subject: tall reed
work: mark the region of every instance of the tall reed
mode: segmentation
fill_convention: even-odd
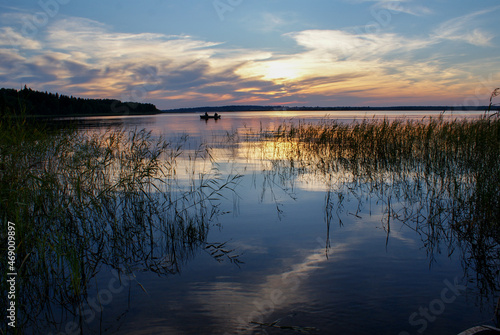
[[[357,203],[355,216],[362,216],[370,199],[374,199],[384,208],[383,225],[389,237],[392,224],[402,224],[419,234],[431,260],[439,253],[460,253],[469,281],[476,283],[481,296],[496,295],[500,288],[500,168],[500,118],[487,115],[481,118],[470,120],[445,120],[441,118],[418,120],[365,120],[348,124],[331,121],[325,121],[319,124],[301,124],[284,123],[276,129],[263,131],[261,135],[265,143],[265,156],[271,163],[271,173],[285,178],[272,179],[277,181],[295,179],[301,176],[311,176],[323,182],[325,190],[325,216],[328,232],[334,216],[342,223],[342,214],[345,209],[345,203],[351,199]]]
[[[180,156],[184,154],[183,143],[170,143],[143,130],[127,131],[108,131],[103,134],[80,132],[73,129],[53,129],[24,119],[0,119],[0,220],[2,228],[0,238],[6,242],[7,221],[16,222],[18,284],[18,331],[41,329],[48,326],[57,327],[51,311],[55,308],[75,317],[87,297],[92,280],[102,268],[114,268],[126,276],[144,270],[164,275],[178,273],[185,262],[200,248],[204,249],[210,224],[217,219],[219,198],[226,192],[232,190],[239,176],[221,177],[214,162],[210,161],[208,147],[202,146],[188,159],[192,162],[186,165],[187,173],[181,177],[178,173]],[[210,169],[197,172],[195,160],[209,160]],[[0,264],[2,290],[6,282],[6,263],[3,257]],[[0,254],[5,255],[7,243],[1,243]],[[227,257],[238,260],[232,252]],[[6,295],[1,298],[4,307]]]

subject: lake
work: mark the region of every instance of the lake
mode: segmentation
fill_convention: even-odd
[[[79,119],[79,132],[101,134],[114,129],[151,131],[153,141],[161,137],[169,143],[176,160],[166,183],[142,197],[137,195],[114,205],[116,216],[109,212],[105,218],[126,216],[144,226],[164,218],[165,226],[153,226],[157,234],[133,235],[116,247],[110,242],[94,251],[113,255],[96,263],[81,302],[62,308],[56,298],[39,315],[39,328],[30,328],[34,332],[60,334],[78,333],[79,328],[86,334],[396,334],[456,334],[472,326],[493,323],[498,294],[498,261],[494,258],[477,259],[479,243],[471,245],[448,231],[464,208],[456,202],[469,197],[476,180],[462,172],[457,178],[462,186],[448,189],[449,174],[444,177],[418,162],[405,162],[405,169],[382,162],[359,163],[361,158],[337,161],[333,164],[313,147],[298,147],[294,142],[277,140],[266,134],[282,125],[321,124],[335,118],[340,123],[382,118],[415,120],[440,116],[431,112],[309,112],[256,112],[223,113],[220,120],[200,120],[199,114],[165,114],[152,116],[96,117]],[[159,193],[168,193],[169,206],[157,209],[147,203]],[[447,118],[476,117],[480,114],[456,114]],[[128,212],[125,206],[140,206],[140,210]],[[493,254],[499,250],[497,240],[492,242]],[[171,223],[172,219],[184,226],[180,229]]]

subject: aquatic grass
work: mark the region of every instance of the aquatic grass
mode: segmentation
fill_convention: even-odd
[[[500,95],[500,88],[497,88],[493,90],[490,96],[489,103],[487,111],[488,115],[491,111],[492,106],[496,105],[494,104],[493,103],[493,98],[494,98]],[[498,110],[497,112],[492,115],[494,116],[498,115]]]
[[[131,275],[136,271],[149,271],[164,275],[179,273],[183,264],[199,250],[203,250],[210,226],[219,216],[218,200],[228,192],[233,192],[239,176],[221,177],[214,162],[209,160],[210,169],[198,171],[198,160],[203,161],[210,155],[210,148],[202,146],[186,159],[183,143],[169,143],[144,130],[124,131],[108,131],[103,134],[79,132],[74,129],[57,129],[20,119],[0,119],[0,218],[3,228],[8,221],[16,222],[16,235],[18,264],[18,330],[51,327],[58,327],[54,310],[74,318],[85,301],[93,278],[104,268],[113,268],[126,275]],[[181,181],[177,171],[180,163],[186,170],[187,181]],[[227,254],[229,260],[236,264],[237,254],[233,252]],[[1,260],[2,277],[6,274],[5,259]],[[6,229],[2,229],[0,236],[4,241]],[[3,255],[6,242],[1,249]]]
[[[324,218],[326,226],[325,255],[329,255],[331,227],[335,220],[341,226],[355,218],[359,220],[372,215],[375,208],[381,213],[381,228],[386,232],[385,244],[388,249],[394,231],[411,230],[420,237],[422,248],[427,254],[431,268],[440,256],[458,257],[462,264],[469,295],[476,298],[481,307],[495,308],[500,290],[500,154],[500,117],[489,115],[474,119],[453,120],[443,115],[437,118],[424,118],[420,120],[385,120],[367,119],[347,124],[326,120],[319,123],[285,122],[275,128],[263,129],[257,141],[254,137],[244,140],[242,147],[248,156],[259,160],[263,178],[262,192],[269,191],[274,198],[273,189],[292,190],[298,180],[312,180],[325,191]],[[283,215],[283,207],[279,207],[278,216]]]
[[[500,119],[495,116],[486,115],[480,118],[468,120],[453,120],[442,117],[417,120],[383,120],[367,119],[348,124],[325,120],[321,124],[284,123],[275,129],[269,129],[260,133],[266,146],[255,144],[256,149],[266,152],[261,156],[267,158],[268,175],[277,176],[272,180],[288,186],[293,180],[310,175],[324,184],[325,192],[325,219],[329,235],[331,221],[336,217],[342,226],[342,215],[352,215],[362,219],[372,201],[383,208],[382,227],[387,233],[387,245],[391,231],[391,225],[400,224],[416,232],[420,236],[432,266],[436,255],[460,253],[468,280],[476,285],[479,297],[496,295],[499,289],[500,255]],[[345,203],[352,201],[356,204],[356,212],[345,213]]]
[[[310,125],[304,124],[299,127],[292,125],[283,125],[277,131],[275,136],[277,143],[285,141],[300,143],[289,156],[305,155],[317,153],[312,159],[316,160],[319,165],[326,169],[334,167],[327,164],[342,164],[352,170],[365,166],[369,167],[365,172],[369,173],[374,168],[397,168],[402,164],[413,164],[425,160],[431,160],[435,170],[445,173],[448,161],[458,162],[462,160],[461,167],[478,168],[484,163],[484,159],[477,159],[484,155],[494,160],[488,164],[495,164],[495,155],[498,151],[498,120],[488,119],[483,119],[475,121],[457,121],[447,122],[433,119],[419,122],[413,121],[365,121],[353,124],[340,124],[334,121],[330,123],[325,122],[319,125]]]

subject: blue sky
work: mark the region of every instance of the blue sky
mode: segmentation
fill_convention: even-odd
[[[500,5],[497,0],[466,1],[456,0],[415,1],[409,0],[198,0],[88,1],[72,0],[0,1],[0,82],[2,87],[20,88],[26,85],[39,90],[84,97],[113,98],[129,101],[152,102],[162,109],[208,105],[212,106],[234,104],[333,106],[454,105],[486,104],[491,91],[500,85],[500,39],[498,35],[498,21]]]

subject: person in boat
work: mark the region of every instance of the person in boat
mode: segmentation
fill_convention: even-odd
[[[208,117],[208,113],[206,112],[205,111],[204,117]]]
[[[215,111],[214,118],[218,118],[219,116],[220,115],[216,112]]]

